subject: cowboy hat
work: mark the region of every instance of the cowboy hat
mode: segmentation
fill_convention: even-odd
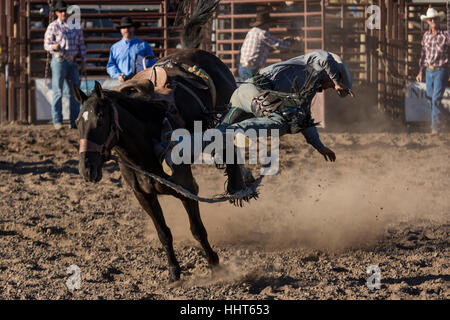
[[[420,21],[428,20],[432,18],[434,18],[439,17],[441,21],[442,20],[443,20],[445,16],[445,14],[443,11],[439,12],[436,9],[432,8],[428,8],[426,15],[421,15],[420,19],[422,20]]]
[[[62,12],[63,11],[67,11],[68,7],[67,3],[63,1],[60,0],[58,1],[57,2],[53,8],[54,11]]]
[[[133,22],[131,18],[129,17],[123,17],[120,21],[120,23],[118,24],[114,24],[114,27],[117,29],[125,28],[129,27],[134,26],[136,29],[140,27],[141,23],[139,22]]]
[[[270,17],[270,15],[269,11],[265,10],[263,11],[259,11],[256,13],[256,17],[255,21],[249,24],[252,27],[256,27],[272,22],[276,21],[276,19]]]
[[[338,55],[330,52],[330,54],[336,62],[340,65],[341,73],[341,80],[343,85],[350,89],[352,88],[352,76],[350,70],[344,60]],[[343,97],[347,95],[344,95],[340,97]]]

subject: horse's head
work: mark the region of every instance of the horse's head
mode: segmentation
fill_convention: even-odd
[[[118,121],[118,115],[117,110],[113,102],[105,96],[101,86],[98,82],[95,82],[95,87],[92,94],[88,97],[78,87],[74,86],[75,95],[77,99],[82,105],[79,115],[76,121],[80,136],[80,151],[79,171],[86,181],[97,182],[101,180],[102,176],[102,166],[110,157],[111,149],[118,142],[120,127]]]

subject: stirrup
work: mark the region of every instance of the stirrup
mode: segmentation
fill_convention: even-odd
[[[162,166],[163,170],[167,175],[172,176],[174,172],[173,162],[172,162],[170,153],[174,145],[170,143],[166,145],[162,142],[158,141],[157,139],[153,139],[154,145],[153,149],[157,157],[159,162]]]

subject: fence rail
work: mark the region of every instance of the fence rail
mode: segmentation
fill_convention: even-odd
[[[396,118],[404,119],[404,98],[407,81],[412,80],[418,72],[418,64],[424,27],[419,18],[431,4],[426,1],[420,3],[403,0],[363,0],[359,1],[329,0],[295,0],[288,6],[285,0],[222,0],[212,25],[205,28],[204,32],[211,35],[202,47],[213,52],[235,72],[239,63],[240,47],[249,29],[249,24],[256,16],[256,7],[270,5],[272,17],[277,17],[277,25],[269,31],[278,37],[301,35],[305,40],[295,49],[272,53],[267,60],[268,64],[280,61],[318,49],[339,53],[348,63],[356,83],[368,84],[376,88],[378,99],[378,108]],[[17,120],[30,123],[34,121],[34,78],[44,78],[48,62],[47,53],[43,48],[43,39],[46,28],[53,17],[49,7],[49,0],[0,0],[0,123]],[[105,67],[111,45],[120,39],[120,35],[112,26],[124,16],[129,16],[143,23],[136,35],[150,43],[156,55],[161,57],[167,54],[169,48],[173,48],[179,43],[181,26],[173,26],[178,12],[170,0],[95,0],[67,0],[69,4],[80,4],[82,24],[87,46],[89,76],[106,75]],[[368,29],[366,22],[370,14],[366,10],[371,4],[380,7],[381,29]],[[431,3],[437,10],[446,10],[446,3]]]

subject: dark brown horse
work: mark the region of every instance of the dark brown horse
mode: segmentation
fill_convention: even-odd
[[[190,164],[175,165],[173,174],[169,176],[165,173],[154,151],[155,140],[160,140],[163,120],[167,114],[167,105],[164,101],[156,100],[149,96],[137,94],[130,96],[114,91],[105,90],[96,82],[95,88],[89,98],[79,88],[75,88],[75,93],[82,106],[77,122],[80,138],[80,153],[79,172],[87,181],[98,182],[102,177],[102,166],[109,158],[112,148],[117,153],[121,161],[119,165],[123,178],[132,189],[139,202],[152,219],[168,258],[170,282],[180,278],[180,266],[175,256],[171,231],[166,224],[158,199],[158,195],[171,195],[181,200],[189,216],[190,226],[194,238],[198,240],[204,249],[209,265],[213,267],[219,265],[219,258],[209,244],[205,228],[201,220],[198,202],[182,195],[144,174],[125,165],[124,162],[138,168],[155,174],[181,186],[194,194],[198,194],[198,187],[192,174]],[[227,66],[211,53],[192,48],[182,50],[164,58],[163,61],[170,61],[191,66],[197,66],[206,71],[215,85],[217,98],[216,105],[226,105],[236,87],[234,78]],[[186,90],[176,89],[174,93],[175,104],[188,130],[192,132],[194,120],[202,121],[205,129],[211,122],[211,114],[206,114],[198,101]],[[238,178],[231,182],[232,188],[241,189],[246,185],[240,174],[240,165],[227,165],[226,172],[238,171],[233,176]],[[204,104],[209,105],[212,99],[208,92],[195,86],[190,89],[196,92]],[[205,2],[215,4],[215,1],[199,0]],[[179,81],[183,80],[181,75]]]

